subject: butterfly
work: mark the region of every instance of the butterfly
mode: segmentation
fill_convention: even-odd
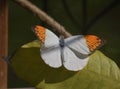
[[[56,68],[58,68],[62,66],[63,65],[67,70],[74,71],[82,70],[87,64],[89,59],[89,55],[95,51],[97,49],[101,47],[104,43],[104,41],[100,38],[94,35],[77,35],[66,38],[65,38],[62,36],[59,37],[53,33],[53,32],[46,28],[42,26],[38,25],[34,26],[33,30],[36,35],[41,43],[40,52],[42,58],[45,63],[51,67]]]

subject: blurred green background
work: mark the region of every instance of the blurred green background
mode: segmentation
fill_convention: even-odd
[[[29,0],[35,4],[50,15],[52,17],[62,25],[71,33],[74,35],[77,34],[81,34],[85,33],[90,34],[94,34],[99,36],[105,39],[107,42],[104,47],[103,46],[100,50],[107,56],[115,61],[118,65],[120,68],[120,56],[119,58],[120,52],[120,26],[120,5],[119,0],[75,0],[77,1],[71,0],[53,0],[55,1],[49,0]],[[36,38],[34,34],[31,30],[31,27],[37,24],[40,24],[50,28],[52,28],[46,24],[39,19],[35,14],[25,9],[17,4],[11,0],[9,0],[9,55],[11,54],[22,45],[28,42],[35,40]],[[25,87],[30,86],[29,84],[22,80],[17,77],[9,65],[8,80],[8,87]],[[89,26],[87,25],[90,25],[90,28]]]

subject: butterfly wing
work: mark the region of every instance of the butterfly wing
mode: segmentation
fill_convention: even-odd
[[[73,36],[66,39],[65,40],[66,45],[73,51],[78,55],[79,54],[88,55],[100,47],[104,44],[103,40],[98,37],[94,35],[85,35],[87,36],[81,35],[77,35],[79,36]]]
[[[55,67],[56,68],[61,66],[62,65],[61,58],[61,53],[59,45],[59,38],[51,31],[41,26],[37,26],[39,25],[35,26],[34,31],[38,38],[41,42],[41,49],[40,47],[41,56],[44,62],[48,65],[52,67]]]
[[[48,48],[53,46],[57,44],[59,44],[59,39],[53,32],[48,29],[38,25],[36,25],[33,30],[36,35],[42,44],[41,46],[43,47],[41,48],[45,47],[43,48]]]
[[[99,38],[97,36],[91,35],[82,36],[84,35],[79,35],[77,36],[73,36],[66,39],[65,40],[65,44],[66,46],[64,48],[64,52],[63,50],[64,54],[64,62],[65,60],[64,64],[65,68],[72,71],[77,71],[82,69],[87,65],[89,58],[89,54],[93,52],[93,51],[97,49],[104,44],[102,44],[103,41]]]
[[[85,54],[86,55],[90,53],[90,51],[86,43],[86,40],[85,40],[83,35],[79,35],[75,36],[72,36],[68,38],[65,39],[65,44],[73,51],[78,55],[81,54]]]
[[[57,68],[61,66],[62,64],[61,58],[60,47],[56,45],[56,46],[46,49],[40,49],[42,59],[43,59],[46,64],[52,67]]]
[[[64,58],[63,56],[64,60],[63,64],[65,68],[71,71],[76,71],[81,70],[87,65],[89,58],[88,56],[84,58],[80,58],[76,56],[72,50],[67,47],[64,47],[64,52],[63,50],[64,54]]]

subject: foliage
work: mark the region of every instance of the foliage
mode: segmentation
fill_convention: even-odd
[[[120,89],[120,71],[116,64],[110,59],[104,55],[104,54],[99,51],[97,51],[90,56],[90,59],[88,64],[83,70],[76,72],[69,71],[67,70],[63,67],[55,69],[48,66],[43,62],[40,56],[39,47],[40,49],[40,44],[38,41],[34,41],[21,46],[17,51],[11,59],[11,63],[14,70],[18,76],[26,81],[27,81],[39,89]]]

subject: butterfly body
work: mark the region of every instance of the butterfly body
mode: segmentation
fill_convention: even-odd
[[[35,26],[34,31],[38,38],[41,42],[42,45],[41,46],[40,50],[41,56],[44,62],[48,65],[52,67],[57,68],[61,67],[62,65],[67,69],[73,71],[77,71],[82,69],[87,65],[89,58],[89,54],[90,54],[101,45],[102,42],[101,39],[96,36],[92,35],[85,35],[87,36],[81,35],[71,36],[71,37],[64,39],[65,38],[61,36],[59,39],[52,31],[51,31],[41,26],[37,26],[39,25]],[[91,38],[96,41],[91,41],[90,42]]]

